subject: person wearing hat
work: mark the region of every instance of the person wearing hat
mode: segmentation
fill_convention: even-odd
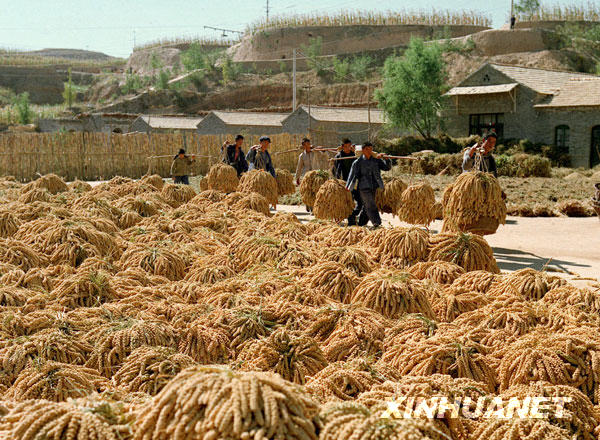
[[[246,160],[250,165],[250,169],[262,169],[268,172],[275,178],[276,176],[275,170],[268,150],[271,141],[269,137],[265,136],[259,137],[259,145],[254,145],[250,150],[246,156]]]
[[[384,158],[384,153],[379,153],[376,157],[373,153],[373,147],[370,142],[366,142],[362,147],[362,155],[353,162],[346,185],[347,191],[358,190],[363,205],[358,220],[358,226],[365,226],[370,220],[374,228],[381,226],[382,221],[375,200],[375,195],[378,188],[384,188],[384,184],[381,175],[381,171],[387,171],[391,169],[391,161]]]
[[[236,169],[239,178],[243,172],[248,172],[248,163],[246,159],[245,155],[242,149],[242,145],[244,141],[244,137],[240,134],[238,134],[235,139],[235,143],[230,145],[229,141],[225,141],[225,152],[223,160],[224,163],[231,166]]]
[[[481,159],[477,165],[477,170],[491,173],[497,178],[497,168],[495,160],[492,154],[492,152],[496,144],[497,136],[494,130],[493,130],[486,134],[482,140],[466,150],[463,156],[462,168],[463,172],[467,172],[473,170],[475,166],[475,154],[478,153],[481,155]]]
[[[184,149],[180,149],[178,153],[174,158],[171,167],[170,173],[172,177],[175,184],[184,184],[189,185],[189,181],[190,167],[195,160],[195,155],[187,156]]]
[[[350,139],[344,138],[340,147],[340,150],[335,157],[333,173],[336,178],[341,179],[347,182],[349,177],[352,165],[354,161],[350,159],[345,159],[356,155],[354,148]],[[358,189],[352,190],[352,195],[354,202],[354,210],[348,218],[348,226],[352,226],[356,225],[356,219],[362,210],[363,205]]]

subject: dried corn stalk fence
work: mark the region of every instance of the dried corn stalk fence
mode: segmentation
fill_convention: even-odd
[[[164,177],[169,177],[171,159],[182,147],[189,153],[199,155],[193,168],[193,173],[203,175],[207,173],[211,165],[221,160],[221,146],[226,139],[233,140],[232,135],[163,134],[145,134],[141,133],[127,134],[83,133],[9,133],[0,135],[0,175],[12,175],[18,180],[24,182],[33,180],[41,175],[55,173],[67,180],[106,180],[118,175],[137,179],[147,173],[157,173]],[[279,134],[271,136],[271,152],[275,166],[293,172],[296,167],[302,135]],[[258,143],[258,136],[247,136],[243,147],[246,153],[250,146]]]

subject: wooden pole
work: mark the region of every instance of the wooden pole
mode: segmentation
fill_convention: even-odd
[[[421,160],[421,158],[419,157],[403,156],[390,156],[386,155],[382,158],[385,159],[390,159],[411,160]],[[346,160],[359,158],[361,156],[349,156],[345,157],[328,159],[331,161]],[[374,151],[373,156],[373,157],[377,155]]]

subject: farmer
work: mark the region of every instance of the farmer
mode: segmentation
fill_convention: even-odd
[[[481,155],[481,159],[477,165],[477,170],[491,173],[497,178],[497,169],[495,160],[492,154],[492,152],[496,144],[497,138],[496,132],[492,131],[485,135],[482,141],[477,143],[466,150],[463,156],[462,168],[464,173],[465,172],[473,170],[475,166],[475,154],[479,152]]]
[[[350,157],[355,157],[355,151],[350,139],[346,138],[342,140],[340,150],[334,158],[335,158],[333,171],[336,178],[341,179],[347,182],[353,162],[355,162],[351,159],[343,159]],[[355,205],[354,210],[348,218],[348,226],[352,226],[356,225],[356,218],[361,211],[363,206],[359,191],[356,189],[352,189],[352,195]]]
[[[308,138],[304,138],[301,145],[304,151],[299,155],[296,171],[296,184],[299,185],[304,175],[308,172],[312,170],[318,170],[319,168],[317,161],[316,153],[312,150],[312,146],[310,141]]]
[[[246,159],[250,165],[250,169],[262,169],[268,172],[275,178],[276,174],[273,165],[268,149],[270,145],[270,138],[266,136],[259,137],[259,145],[254,145],[247,154]]]
[[[174,158],[171,167],[170,173],[172,177],[175,184],[184,184],[189,185],[189,171],[190,167],[195,160],[195,155],[187,156],[184,149],[180,149],[178,153]]]
[[[333,170],[335,177],[347,181],[353,161],[348,159],[346,160],[335,160]],[[339,159],[347,157],[354,157],[355,155],[354,147],[352,144],[350,139],[346,138],[342,140],[342,142],[339,151],[333,159]]]
[[[391,169],[391,163],[389,159],[385,159],[383,153],[373,156],[373,147],[370,142],[366,142],[362,147],[363,155],[353,162],[347,181],[346,189],[350,191],[356,189],[359,191],[361,201],[363,205],[359,215],[358,226],[365,226],[370,220],[374,228],[381,227],[381,218],[375,200],[375,195],[377,188],[385,188],[381,176],[381,170],[387,171]]]
[[[238,134],[235,139],[235,143],[230,145],[229,141],[225,141],[225,152],[223,162],[235,168],[239,178],[241,174],[248,171],[248,164],[244,153],[242,149],[242,145],[244,141],[244,137],[240,134]]]
[[[312,150],[312,146],[310,141],[308,138],[304,138],[301,144],[304,151],[299,155],[295,176],[296,176],[296,184],[299,185],[305,174],[310,171],[320,169],[318,162],[317,153]],[[312,206],[306,205],[306,212],[312,212]]]

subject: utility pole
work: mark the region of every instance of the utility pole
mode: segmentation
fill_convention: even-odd
[[[514,15],[514,0],[511,0],[511,7],[509,21],[510,25],[510,29],[513,30],[514,28],[516,19]]]
[[[69,67],[68,70],[68,77],[67,96],[67,104],[69,109],[73,108],[72,107],[72,98],[73,100],[72,91],[72,80],[71,67]]]
[[[269,0],[266,0],[266,23],[270,22],[269,21]]]
[[[311,113],[310,94],[310,90],[311,86],[310,84],[303,87],[308,90],[307,91],[307,95],[308,111],[308,133],[309,137],[312,137],[312,132],[311,134],[312,129],[311,124]]]
[[[136,44],[136,31],[134,28],[133,33],[133,47],[135,50]]]
[[[296,104],[297,100],[296,89],[297,91],[296,84],[296,65],[297,49],[294,48],[293,51],[293,99],[292,112],[296,110]]]

